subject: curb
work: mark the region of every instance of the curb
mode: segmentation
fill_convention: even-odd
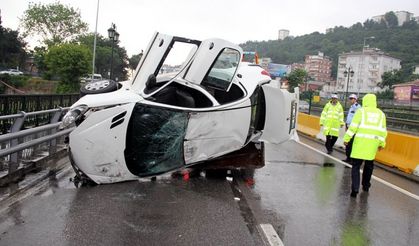
[[[11,176],[7,174],[0,178],[0,182],[5,190],[6,193],[0,194],[0,203],[15,195],[19,193],[27,190],[35,186],[40,183],[44,180],[54,175],[58,176],[66,170],[66,167],[69,167],[67,158],[67,149],[64,148],[57,151],[54,155],[50,156],[46,156],[35,161],[29,161],[25,166],[18,169],[17,173],[23,175],[18,177],[16,173]],[[25,179],[26,174],[28,177],[32,176],[32,178]]]

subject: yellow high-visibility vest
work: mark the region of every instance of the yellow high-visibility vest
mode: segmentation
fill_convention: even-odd
[[[339,131],[340,127],[344,125],[344,120],[343,122],[344,116],[343,109],[340,103],[338,101],[335,106],[330,102],[328,102],[325,106],[321,114],[320,120],[320,124],[323,125],[323,133],[325,136],[330,135],[338,137],[339,135]]]
[[[351,154],[351,158],[354,158],[366,160],[374,160],[378,147],[380,146],[384,148],[387,134],[386,125],[386,118],[384,113],[376,107],[376,97],[372,94],[367,94],[363,99],[363,108],[358,109],[355,114],[350,126],[344,137],[344,141],[347,142],[355,135]]]

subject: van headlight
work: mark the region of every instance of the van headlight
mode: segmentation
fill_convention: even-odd
[[[88,110],[88,106],[86,105],[80,105],[71,109],[67,112],[63,118],[61,123],[60,128],[65,128],[69,126],[75,122],[82,117],[84,113]]]

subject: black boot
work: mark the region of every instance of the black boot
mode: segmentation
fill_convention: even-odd
[[[357,196],[358,192],[357,191],[353,191],[353,189],[350,195],[350,196],[355,198]]]

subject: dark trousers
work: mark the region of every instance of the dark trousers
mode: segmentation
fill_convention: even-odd
[[[345,150],[346,152],[346,158],[347,160],[351,160],[350,154],[351,156],[352,147],[355,135],[350,139],[350,140],[346,146]]]
[[[329,151],[333,151],[333,147],[336,142],[338,138],[339,137],[328,135],[327,134],[326,139],[325,146],[328,152]]]
[[[351,173],[352,179],[352,191],[358,192],[359,191],[360,181],[360,168],[362,164],[364,161],[364,165],[362,179],[362,185],[364,190],[368,190],[371,185],[370,182],[374,167],[373,160],[364,160],[360,159],[352,158],[352,169]]]

